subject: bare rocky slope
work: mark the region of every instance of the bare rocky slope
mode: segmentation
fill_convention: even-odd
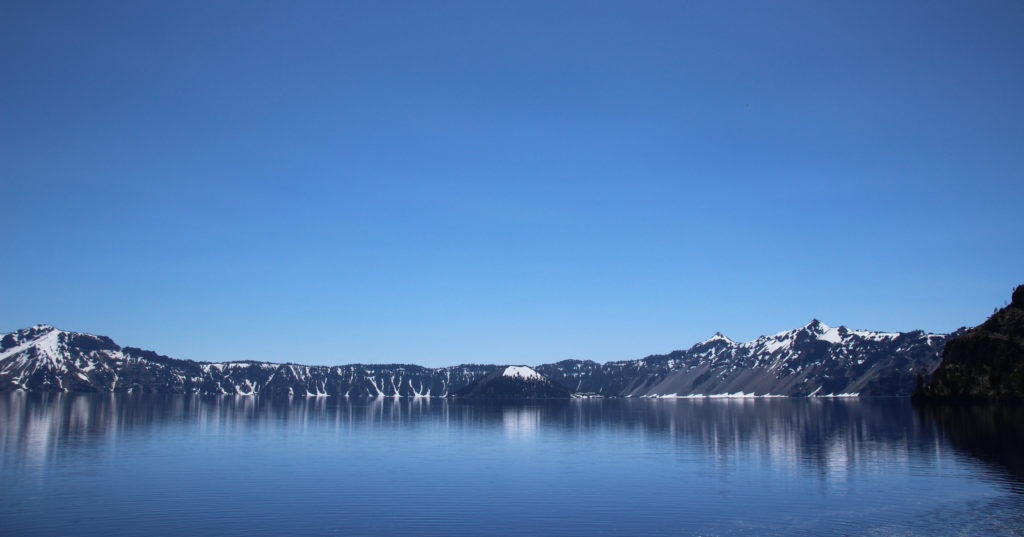
[[[735,342],[720,333],[685,350],[628,361],[610,362],[603,364],[587,361],[566,361],[537,367],[538,372],[577,391],[626,396],[666,396],[740,394],[803,396],[848,395],[911,395],[918,373],[929,373],[937,367],[948,335],[920,332],[893,333],[830,327],[814,319],[804,327],[758,338],[748,342]]]

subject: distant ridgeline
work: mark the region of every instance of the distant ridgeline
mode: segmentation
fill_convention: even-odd
[[[982,324],[964,332],[949,341],[946,346],[941,364],[926,382],[922,383],[915,393],[916,398],[1024,398],[1024,285],[1020,285],[1013,292],[1010,304],[997,311]]]
[[[937,367],[948,336],[921,332],[891,333],[828,327],[816,320],[802,327],[738,344],[720,333],[685,350],[633,360],[599,363],[591,361],[569,360],[535,367],[470,364],[439,368],[399,364],[356,364],[336,366],[314,366],[248,361],[213,363],[174,359],[134,347],[121,347],[108,337],[63,331],[47,325],[38,325],[0,337],[0,391],[35,391],[363,397],[553,397],[586,396],[667,397],[714,396],[718,397],[801,396],[911,395],[919,375],[928,375]]]

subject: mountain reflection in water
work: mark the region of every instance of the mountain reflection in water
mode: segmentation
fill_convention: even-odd
[[[958,450],[990,465],[997,474],[1004,475],[1014,482],[1019,493],[1024,493],[1024,405],[1017,402],[990,403],[982,402],[963,403],[924,403],[916,406],[923,420],[937,423],[950,441]]]
[[[77,395],[0,393],[0,476],[6,484],[0,495],[0,528],[6,534],[217,534],[225,528],[253,534],[402,534],[589,535],[754,535],[781,533],[801,535],[1020,535],[1024,524],[1021,407],[1006,406],[913,406],[904,399],[824,400],[655,400],[605,399],[495,403],[441,399],[375,399]]]

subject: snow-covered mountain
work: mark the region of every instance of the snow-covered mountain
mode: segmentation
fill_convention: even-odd
[[[456,390],[455,395],[460,397],[481,398],[515,399],[530,398],[567,398],[572,396],[573,392],[566,387],[552,381],[528,366],[507,366],[496,370],[460,389]]]
[[[141,392],[202,394],[385,397],[425,397],[448,396],[489,374],[521,380],[538,380],[567,387],[570,392],[585,392],[613,396],[668,396],[738,394],[816,396],[858,393],[864,395],[910,395],[918,373],[929,373],[937,367],[948,336],[921,332],[891,333],[835,328],[814,321],[803,327],[739,344],[718,334],[685,350],[639,359],[604,363],[570,360],[535,367],[468,364],[436,369],[404,364],[356,364],[337,366],[310,366],[250,361],[211,363],[175,359],[137,348],[120,346],[107,337],[59,330],[49,325],[38,325],[0,337],[0,390],[99,392]]]
[[[633,360],[600,364],[590,361],[569,360],[537,367],[539,372],[577,391],[626,396],[749,395],[825,396],[852,395],[910,395],[913,391],[918,373],[930,373],[938,366],[948,335],[913,332],[880,332],[827,326],[816,319],[800,328],[760,337],[750,342],[736,342],[719,333],[685,350]]]
[[[429,368],[413,365],[391,364],[355,364],[340,366],[311,366],[250,361],[208,363],[174,359],[134,347],[121,347],[106,337],[63,331],[48,325],[37,325],[4,336],[0,341],[0,390],[100,392],[141,392],[254,395],[259,394],[307,396],[396,396],[419,397],[444,396],[494,370],[499,366],[470,364],[443,368]]]

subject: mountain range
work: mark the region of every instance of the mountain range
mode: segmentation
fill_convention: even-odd
[[[881,332],[828,326],[815,320],[802,327],[746,342],[735,342],[720,333],[685,350],[631,360],[602,363],[586,360],[569,360],[527,368],[542,379],[544,397],[571,394],[636,397],[753,396],[905,396],[913,393],[918,375],[928,375],[938,367],[945,344],[952,335],[911,332]],[[485,393],[490,387],[463,390],[491,374],[493,382],[506,382],[497,371],[507,371],[510,366],[474,364],[435,368],[406,364],[359,364],[320,366],[252,361],[204,362],[176,359],[138,348],[120,346],[108,337],[60,330],[50,325],[38,325],[0,336],[0,391],[41,391],[369,397],[442,397]]]

